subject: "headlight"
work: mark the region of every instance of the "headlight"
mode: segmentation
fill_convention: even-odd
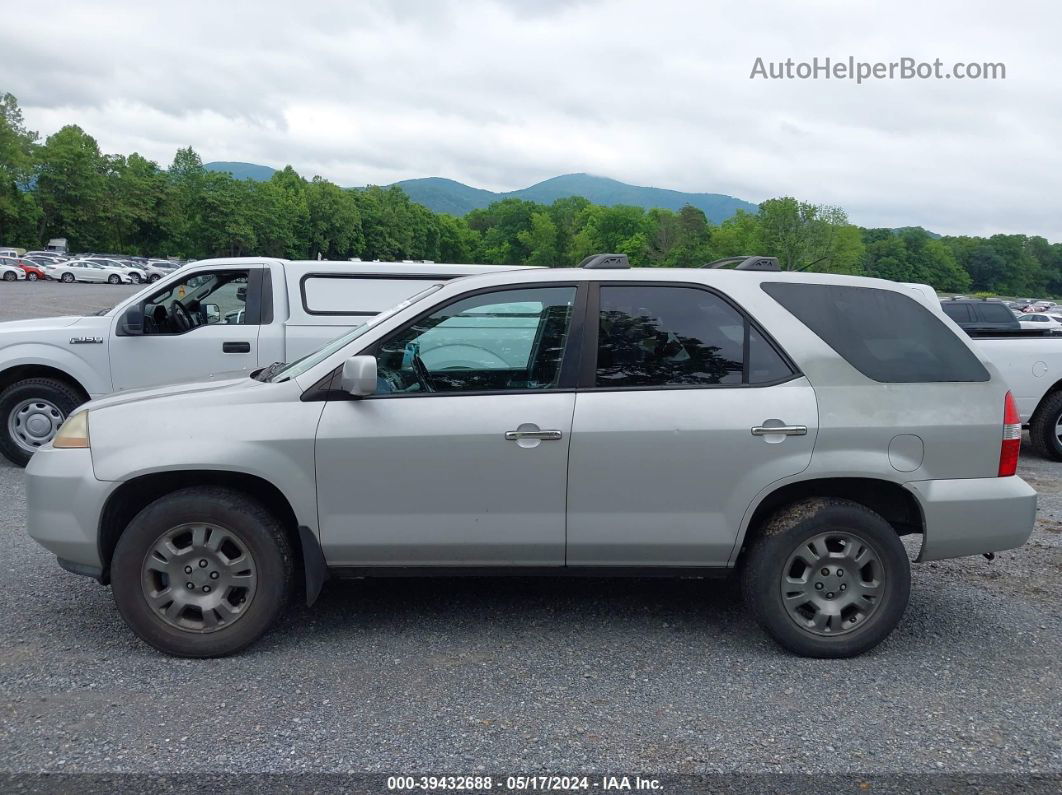
[[[53,448],[90,448],[88,418],[88,411],[80,411],[67,419],[61,426],[53,440]]]

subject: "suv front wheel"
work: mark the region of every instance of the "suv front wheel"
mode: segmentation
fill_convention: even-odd
[[[782,508],[767,521],[747,550],[742,583],[745,600],[761,625],[783,647],[802,656],[835,658],[854,657],[874,647],[892,632],[905,611],[910,591],[910,562],[895,529],[878,514],[857,503],[837,498],[812,498]]]
[[[163,652],[182,657],[219,657],[241,651],[269,630],[289,600],[293,575],[293,553],[283,526],[261,503],[238,491],[216,487],[192,487],[163,496],[147,506],[130,523],[117,543],[111,565],[112,590],[120,615],[141,639]]]

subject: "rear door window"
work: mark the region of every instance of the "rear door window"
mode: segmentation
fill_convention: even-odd
[[[784,357],[737,308],[715,293],[703,289],[678,285],[605,285],[600,288],[597,357],[594,386],[598,388],[650,388],[696,386],[719,386],[768,383],[790,378],[794,372]]]
[[[811,330],[858,371],[872,379],[884,383],[972,382],[989,380],[989,374],[975,354],[933,313],[913,299],[895,291],[878,288],[782,282],[764,282],[761,288]]]
[[[942,307],[946,315],[957,323],[969,323],[973,320],[969,306],[965,304],[943,303]]]
[[[999,303],[985,302],[976,307],[980,319],[984,322],[1014,325],[1015,320],[1013,313],[1005,306]]]

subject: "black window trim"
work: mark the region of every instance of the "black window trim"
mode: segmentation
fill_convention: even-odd
[[[189,274],[188,278],[240,271],[247,271],[247,292],[244,304],[244,314],[245,322],[237,325],[242,327],[263,326],[263,284],[269,285],[269,320],[264,322],[272,322],[271,289],[270,276],[266,274],[269,270],[261,265],[240,268],[222,267]],[[152,297],[168,289],[172,291],[177,282],[173,282],[135,303],[129,305],[119,314],[119,318],[135,306],[142,317],[147,305]],[[183,336],[204,328],[212,328],[222,324],[215,323],[196,326],[179,333],[144,333],[139,336],[170,338]],[[121,323],[118,323],[116,336],[128,336],[121,331]]]
[[[559,287],[575,288],[576,292],[571,321],[566,340],[557,387],[542,389],[468,390],[436,392],[386,393],[356,397],[338,388],[342,364],[336,367],[303,393],[302,402],[339,400],[344,401],[405,399],[471,396],[493,396],[571,393],[577,391],[576,385],[581,369],[580,359],[585,349],[583,344],[587,313],[588,281],[571,281],[548,281],[494,285],[465,292],[430,307],[387,335],[352,355],[367,355],[376,356],[381,346],[430,315],[463,300],[485,294],[529,289]]]
[[[591,282],[584,322],[584,344],[581,358],[583,363],[577,388],[579,392],[615,392],[714,389],[739,389],[772,387],[803,377],[802,373],[790,356],[765,328],[747,311],[728,295],[703,283],[666,280],[596,280]],[[680,384],[621,386],[598,386],[596,382],[600,302],[600,288],[613,286],[687,287],[697,289],[718,297],[736,311],[744,320],[742,384]],[[789,376],[762,382],[748,384],[750,329],[756,329],[767,343],[778,355],[791,371]]]
[[[305,273],[299,280],[299,285],[302,307],[305,314],[313,316],[338,316],[373,317],[387,309],[372,311],[363,310],[347,311],[313,310],[309,308],[306,292],[306,282],[312,278],[346,279],[414,281],[424,281],[428,282],[449,281],[467,274],[442,273],[438,274],[412,274],[360,273],[317,271]]]

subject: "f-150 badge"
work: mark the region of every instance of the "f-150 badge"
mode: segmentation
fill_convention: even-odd
[[[83,336],[79,337],[72,337],[70,340],[70,344],[103,344],[104,341],[102,337],[97,336],[93,337],[87,336]]]

